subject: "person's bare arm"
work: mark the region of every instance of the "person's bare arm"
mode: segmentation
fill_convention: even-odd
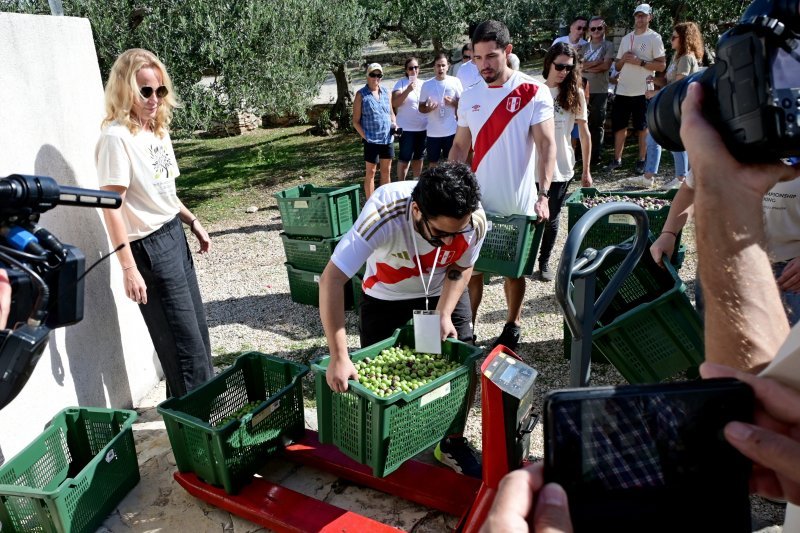
[[[458,126],[456,134],[448,157],[450,161],[466,162],[467,157],[471,146],[471,130],[467,127]]]
[[[361,95],[358,91],[355,96],[353,104],[352,122],[353,128],[357,131],[361,138],[365,139],[366,135],[364,130],[360,123],[361,116],[362,112],[362,99]]]
[[[453,264],[448,267],[440,298],[437,305],[437,309],[440,313],[441,330],[442,340],[448,337],[457,337],[457,332],[452,322],[452,313],[459,299],[466,289],[468,282],[472,275],[473,267],[465,268]]]
[[[119,209],[104,209],[102,210],[109,238],[114,248],[124,245],[116,254],[123,271],[123,280],[126,296],[137,303],[147,304],[147,289],[146,284],[137,267],[131,249],[126,227],[122,213]],[[104,186],[100,189],[118,193],[122,198],[124,205],[127,188],[120,186]]]
[[[681,138],[687,149],[692,170],[696,178],[695,194],[699,265],[706,303],[705,322],[705,346],[706,360],[749,371],[758,371],[772,359],[789,332],[789,326],[765,248],[765,234],[762,210],[762,200],[767,191],[779,181],[795,179],[798,169],[778,162],[767,164],[742,164],[732,157],[718,133],[702,116],[702,88],[696,83],[691,83],[682,106]]]
[[[531,126],[531,128],[537,153],[536,163],[539,177],[540,175],[539,186],[541,190],[549,190],[555,165],[556,155],[556,149],[554,131],[554,122],[553,117]],[[535,206],[535,211],[538,218],[537,223],[544,221],[549,219],[549,207],[548,198],[542,196],[538,196]]]
[[[663,267],[663,256],[671,257],[674,251],[677,235],[684,227],[693,213],[694,209],[694,190],[688,184],[682,184],[671,203],[667,218],[661,232],[649,249],[654,261]]]
[[[348,352],[345,325],[344,304],[342,298],[344,287],[349,278],[330,260],[319,280],[319,304],[320,316],[330,351],[330,359],[328,368],[326,372],[326,380],[330,388],[336,392],[345,392],[348,387],[348,379],[357,379],[357,372],[350,359]]]
[[[180,207],[179,217],[182,223],[186,224],[197,239],[200,246],[198,253],[203,254],[211,251],[211,240],[209,235],[198,218],[180,201]]]

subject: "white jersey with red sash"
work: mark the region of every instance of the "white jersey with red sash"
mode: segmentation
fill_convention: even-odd
[[[352,278],[366,262],[363,286],[365,293],[378,299],[395,301],[426,297],[420,276],[413,240],[414,238],[427,284],[436,254],[436,249],[423,239],[414,226],[411,213],[411,193],[417,181],[403,181],[380,186],[368,200],[353,227],[341,239],[330,259],[345,275]],[[479,208],[471,215],[474,231],[457,235],[449,245],[441,247],[430,286],[430,296],[440,295],[444,282],[447,266],[455,263],[464,268],[472,266],[477,260],[485,233],[486,219],[483,210]]]
[[[514,72],[503,86],[492,87],[481,83],[463,91],[458,110],[458,126],[470,128],[474,153],[472,166],[481,188],[482,204],[487,212],[505,216],[513,214],[533,215],[537,197],[535,175],[535,157],[534,142],[531,126],[552,118],[554,114],[552,95],[545,85],[518,71]]]

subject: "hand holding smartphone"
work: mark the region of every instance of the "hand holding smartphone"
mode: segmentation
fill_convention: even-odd
[[[545,459],[545,482],[558,482],[567,492],[575,532],[586,531],[750,531],[749,480],[750,462],[726,442],[722,429],[732,420],[748,422],[753,419],[754,399],[750,386],[733,379],[714,379],[682,383],[574,389],[550,392],[546,395],[544,405]]]

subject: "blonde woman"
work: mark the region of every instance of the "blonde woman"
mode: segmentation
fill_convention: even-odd
[[[124,201],[119,210],[102,210],[113,247],[124,245],[117,255],[121,265],[126,296],[138,304],[150,334],[167,381],[167,397],[183,395],[213,377],[209,334],[192,258],[182,225],[186,224],[198,240],[201,254],[211,249],[211,239],[201,223],[177,198],[175,180],[179,173],[168,130],[174,108],[178,105],[167,69],[153,53],[142,49],[131,49],[121,54],[112,67],[105,91],[106,113],[96,151],[96,162],[101,188],[119,193]]]

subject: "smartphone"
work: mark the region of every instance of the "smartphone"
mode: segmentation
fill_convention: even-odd
[[[679,383],[586,388],[551,391],[544,398],[545,480],[561,484],[567,492],[574,531],[668,531],[675,532],[700,531],[751,532],[749,493],[750,461],[724,440],[723,428],[730,421],[752,422],[755,404],[752,389],[738,380],[724,378]]]

